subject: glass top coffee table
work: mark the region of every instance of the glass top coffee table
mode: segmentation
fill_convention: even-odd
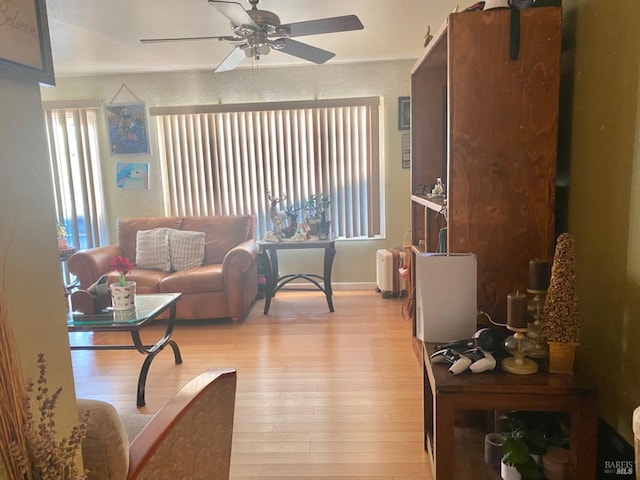
[[[171,338],[175,323],[176,304],[181,295],[180,293],[161,293],[157,294],[137,294],[135,300],[135,309],[128,311],[117,311],[107,310],[101,314],[88,315],[70,312],[67,317],[68,332],[88,331],[97,332],[129,332],[134,345],[71,345],[71,350],[128,350],[135,349],[146,356],[139,375],[137,391],[137,407],[145,406],[145,386],[148,370],[155,356],[168,345],[173,349],[175,364],[182,364],[182,359],[178,345]],[[140,329],[152,321],[169,308],[169,318],[164,336],[153,345],[145,345],[142,341],[140,335]]]

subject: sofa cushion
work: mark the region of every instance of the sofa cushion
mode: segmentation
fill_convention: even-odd
[[[123,255],[133,261],[136,259],[136,236],[138,231],[143,230],[150,230],[156,228],[169,228],[180,229],[182,224],[183,217],[142,217],[140,218],[120,218],[117,220],[118,244],[121,249]]]
[[[77,399],[79,416],[83,415],[86,410],[91,410],[87,426],[87,434],[82,443],[82,455],[84,467],[89,470],[88,480],[101,480],[126,479],[129,466],[129,439],[125,428],[115,408],[110,404],[102,401],[85,399]]]
[[[171,270],[171,264],[169,238],[169,231],[174,231],[166,228],[157,228],[150,230],[142,230],[137,232],[136,239],[136,258],[135,262],[137,267],[143,269],[158,270],[167,272]]]
[[[180,292],[184,294],[204,293],[215,291],[224,291],[224,278],[222,270],[222,264],[217,264],[213,265],[206,265],[199,267],[184,270],[172,273],[161,280],[159,286],[160,292]]]
[[[253,238],[255,227],[255,217],[247,215],[245,216],[224,216],[202,217],[185,217],[182,226],[182,230],[187,230],[205,232],[205,254],[204,265],[211,264],[222,263],[228,251],[239,244]]]
[[[168,233],[168,243],[170,254],[170,262],[172,271],[179,271],[196,267],[201,266],[203,262],[204,258],[205,236],[204,232],[170,229],[166,229]]]

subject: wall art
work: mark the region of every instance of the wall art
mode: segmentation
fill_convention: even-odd
[[[0,75],[5,77],[20,81],[39,83],[49,85],[55,85],[45,0],[0,0]]]

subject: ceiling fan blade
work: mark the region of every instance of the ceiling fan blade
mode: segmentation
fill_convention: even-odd
[[[277,49],[278,51],[286,53],[317,64],[321,64],[324,63],[335,56],[335,53],[325,50],[300,42],[287,38],[282,39],[282,46]]]
[[[343,16],[292,23],[282,26],[289,28],[290,32],[289,37],[295,37],[345,31],[360,30],[364,28],[364,26],[356,15]]]
[[[259,27],[243,7],[240,3],[220,0],[209,0],[208,3],[217,9],[221,13],[228,18],[232,25],[237,26],[249,25],[259,30]]]
[[[173,42],[185,41],[198,40],[203,40],[216,39],[221,41],[225,40],[232,41],[238,38],[231,36],[201,36],[197,37],[188,37],[166,38],[140,39],[140,43],[150,43]]]
[[[245,57],[245,52],[239,47],[235,47],[225,58],[217,67],[213,73],[217,73],[229,71],[235,69],[241,62]]]

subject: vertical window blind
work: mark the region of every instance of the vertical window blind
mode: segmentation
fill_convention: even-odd
[[[269,196],[284,200],[280,207],[298,205],[313,195],[326,194],[331,200],[329,212],[334,234],[339,238],[373,237],[381,234],[381,200],[379,146],[379,98],[356,99],[188,107],[156,107],[149,110],[156,119],[164,186],[166,214],[184,216],[239,214],[256,214],[259,239],[272,227],[269,217]]]
[[[44,102],[44,110],[55,201],[56,218],[59,225],[64,225],[72,245],[78,248],[90,248],[109,243],[100,169],[100,161],[98,144],[97,119],[100,106],[68,106],[62,106],[55,102]],[[82,101],[75,104],[84,105]]]

